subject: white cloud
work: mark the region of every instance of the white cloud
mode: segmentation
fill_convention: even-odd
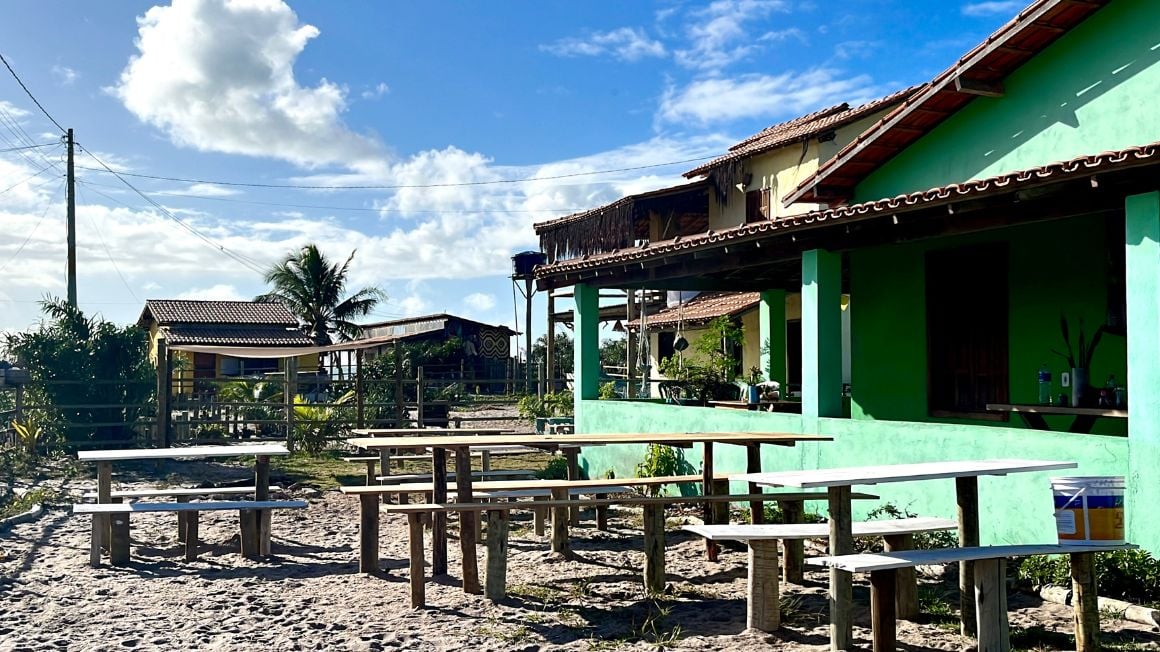
[[[855,104],[883,94],[867,74],[844,77],[839,70],[819,68],[800,73],[789,72],[777,75],[754,74],[733,78],[714,78],[698,80],[679,90],[671,86],[664,94],[658,114],[658,121],[675,123],[691,121],[702,125],[745,118],[760,117],[773,118],[799,115],[826,105],[847,102]]]
[[[424,298],[418,295],[409,295],[399,299],[388,299],[384,307],[385,309],[394,311],[400,313],[405,317],[409,317],[430,314],[431,310],[430,303]]]
[[[381,97],[386,94],[389,93],[390,89],[386,83],[380,82],[373,88],[365,90],[360,94],[363,99],[375,99]]]
[[[58,65],[54,65],[51,69],[52,74],[55,76],[60,84],[66,86],[73,84],[81,75],[74,69],[67,66]]]
[[[247,296],[238,291],[235,285],[220,283],[206,288],[196,288],[180,293],[173,297],[166,298],[197,300],[210,300],[241,301],[253,299],[253,296]]]
[[[15,119],[21,119],[28,116],[29,112],[20,108],[13,104],[4,100],[0,99],[0,112],[7,114]]]
[[[541,50],[563,57],[592,56],[608,55],[623,61],[635,61],[648,57],[664,57],[667,53],[662,43],[647,36],[641,28],[622,27],[606,32],[596,32],[584,38],[573,37],[561,39],[551,44],[539,46]]]
[[[237,189],[210,183],[195,183],[180,192],[185,194],[208,197],[217,197],[234,196],[242,193]]]
[[[996,15],[1007,14],[1014,16],[1016,12],[1022,8],[1027,4],[1026,0],[995,0],[991,1],[976,2],[963,5],[961,9],[963,15],[974,17],[980,17]]]
[[[294,77],[294,62],[310,40],[321,33],[315,26],[300,24],[294,12],[281,0],[175,0],[172,6],[155,6],[138,19],[137,55],[132,57],[111,92],[138,118],[165,131],[175,143],[201,150],[278,158],[303,166],[334,164],[354,166],[381,155],[381,147],[371,138],[351,132],[339,118],[346,107],[346,89],[323,78],[314,86],[304,86]]]
[[[495,307],[496,303],[496,299],[494,295],[480,292],[475,292],[464,297],[463,302],[465,305],[477,311],[484,312],[488,311]]]
[[[675,52],[676,61],[685,67],[703,70],[718,70],[752,54],[757,48],[749,28],[774,12],[786,12],[790,10],[789,3],[782,0],[715,0],[706,7],[689,13],[690,22],[685,31],[691,45]]]
[[[837,44],[834,49],[835,55],[838,59],[844,60],[853,59],[865,59],[870,57],[883,46],[882,41],[862,40],[851,40],[842,42]]]

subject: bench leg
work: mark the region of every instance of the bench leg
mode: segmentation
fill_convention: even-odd
[[[643,572],[646,594],[660,594],[664,592],[666,579],[665,566],[665,521],[664,506],[659,504],[647,504],[643,506],[645,560]]]
[[[376,484],[375,461],[371,460],[365,460],[366,468],[366,486],[371,486]]]
[[[895,592],[898,576],[895,570],[883,570],[870,572],[871,596],[872,650],[876,652],[894,652],[896,648],[896,615],[895,611],[896,597]]]
[[[896,569],[895,576],[896,615],[898,619],[913,620],[917,618],[919,614],[917,594],[917,574],[914,567]],[[885,552],[891,552],[911,550],[914,548],[914,538],[912,534],[901,534],[884,536]]]
[[[92,514],[92,528],[90,548],[90,566],[96,568],[101,565],[101,533],[104,528],[105,517],[101,514]]]
[[[834,651],[851,649],[852,644],[852,573],[830,567],[829,578],[830,649]],[[850,487],[846,486],[828,487],[828,495],[830,538],[829,555],[841,555],[853,553],[853,543],[851,518]]]
[[[554,507],[553,511],[552,520],[551,551],[567,557],[571,556],[568,531],[569,519],[569,507]],[[567,500],[568,492],[567,488],[552,488],[552,499],[558,501]]]
[[[564,453],[567,464],[567,478],[570,480],[580,480],[580,471],[578,463],[578,449],[574,448],[569,448]],[[573,506],[569,511],[569,525],[577,528],[580,524],[580,506]],[[570,495],[565,492],[564,499],[570,499]]]
[[[264,557],[271,556],[271,530],[272,514],[273,510],[269,509],[258,510],[258,523],[260,535],[259,546],[259,554]]]
[[[508,544],[508,512],[504,510],[491,510],[486,513],[487,519],[487,553],[485,587],[485,593],[487,598],[493,601],[500,601],[506,597],[506,579]]]
[[[1094,566],[1094,555],[1090,553],[1076,553],[1070,555],[1071,574],[1073,586],[1073,601],[1076,644],[1076,652],[1094,652],[1100,649],[1099,632],[1099,617],[1096,586],[1097,578]]]
[[[1009,629],[1007,611],[1005,559],[989,559],[974,561],[974,608],[979,652],[1009,652],[1010,648]]]
[[[364,573],[376,573],[379,569],[379,498],[373,494],[361,494],[360,499],[360,543],[359,572]]]
[[[177,542],[184,542],[186,539],[186,533],[188,528],[187,524],[188,512],[177,512],[178,529]],[[186,503],[190,502],[190,496],[179,496],[175,499],[177,503]]]
[[[536,536],[543,536],[545,532],[545,523],[547,515],[547,508],[541,507],[534,507],[533,510],[534,532]],[[533,502],[540,502],[546,500],[546,497],[542,496],[533,496]]]
[[[193,510],[192,512],[178,513],[185,516],[184,520],[183,537],[186,561],[196,561],[199,542],[199,512]]]
[[[408,513],[410,576],[410,595],[412,608],[421,608],[425,606],[425,585],[424,570],[425,562],[423,534],[424,530],[422,521],[417,513]]]
[[[748,545],[749,554],[748,565],[747,628],[768,632],[776,631],[780,628],[778,540],[749,540]]]
[[[258,529],[259,523],[256,510],[239,510],[240,550],[243,557],[254,559],[259,556],[258,545],[259,534]]]
[[[595,508],[596,518],[596,526],[599,531],[608,531],[608,513],[609,509],[608,505],[600,505]]]
[[[114,566],[123,566],[128,564],[130,557],[130,545],[129,541],[130,529],[130,514],[114,514],[109,516],[110,526],[110,564]]]
[[[793,539],[783,541],[785,552],[783,563],[786,583],[802,584],[804,576],[804,541],[800,539]],[[804,522],[804,501],[780,501],[779,504],[786,524],[799,524]]]

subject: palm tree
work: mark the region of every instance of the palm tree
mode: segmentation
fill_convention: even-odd
[[[273,286],[272,291],[256,299],[260,301],[280,301],[299,317],[307,334],[319,345],[332,344],[331,332],[337,334],[340,340],[350,340],[357,336],[361,328],[349,320],[369,314],[385,295],[378,287],[363,288],[344,298],[345,285],[349,266],[354,256],[354,251],[342,265],[332,264],[315,244],[308,244],[299,251],[290,253],[266,273],[265,281]]]

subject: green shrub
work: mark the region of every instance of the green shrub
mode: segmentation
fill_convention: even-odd
[[[660,444],[649,444],[647,450],[645,459],[636,466],[636,477],[642,478],[678,475],[687,464],[679,451],[673,447]],[[657,495],[661,488],[660,484],[647,487],[649,495]]]
[[[561,480],[567,478],[567,458],[560,456],[553,456],[543,468],[535,472],[535,478],[542,480]]]
[[[572,416],[574,411],[574,397],[571,391],[564,390],[559,392],[545,394],[542,398],[535,395],[525,395],[520,398],[517,407],[521,416],[528,419],[567,416]]]
[[[786,523],[785,515],[776,502],[764,502],[763,512],[765,517],[765,523],[775,524]],[[827,519],[820,514],[814,511],[803,511],[802,523],[825,523]]]
[[[932,549],[952,547],[958,547],[957,533],[952,531],[919,532],[913,535],[913,544],[915,549]],[[905,508],[901,509],[890,503],[886,503],[870,511],[867,515],[868,519],[877,519],[882,518],[891,519],[914,518],[918,516]],[[857,537],[854,543],[856,552],[882,551],[883,543],[881,537]]]
[[[609,381],[600,385],[599,389],[598,398],[602,400],[607,400],[621,398],[616,391],[615,382]]]

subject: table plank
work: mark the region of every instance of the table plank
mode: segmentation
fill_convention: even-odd
[[[282,456],[289,455],[289,451],[283,444],[258,444],[256,445],[239,445],[184,447],[149,449],[121,449],[82,451],[78,452],[78,459],[82,461],[119,461],[152,459],[197,458],[243,456]]]
[[[948,548],[902,551],[890,553],[867,553],[846,555],[839,557],[819,557],[806,560],[807,565],[838,568],[851,572],[869,572],[901,568],[919,565],[929,565],[962,561],[1030,556],[1037,555],[1086,553],[1138,549],[1134,544],[1103,545],[1049,544],[1032,544],[1028,545],[1007,545],[970,548]]]
[[[476,428],[466,427],[464,428],[384,428],[380,429],[370,428],[351,429],[352,434],[367,436],[408,436],[413,435],[417,436],[450,435],[475,435],[492,434],[515,433],[512,428]]]
[[[805,488],[816,488],[884,483],[956,478],[986,475],[1002,475],[1019,472],[1035,472],[1076,468],[1079,464],[1072,462],[1013,459],[936,462],[782,472],[739,474],[731,476],[732,480],[753,482],[760,485]]]
[[[786,433],[695,432],[691,433],[615,433],[572,435],[464,435],[404,437],[354,438],[346,440],[351,445],[366,449],[436,446],[446,448],[487,446],[496,445],[525,445],[549,447],[612,444],[689,444],[707,442],[744,445],[749,444],[770,444],[791,446],[800,442],[832,441],[832,437]]]

